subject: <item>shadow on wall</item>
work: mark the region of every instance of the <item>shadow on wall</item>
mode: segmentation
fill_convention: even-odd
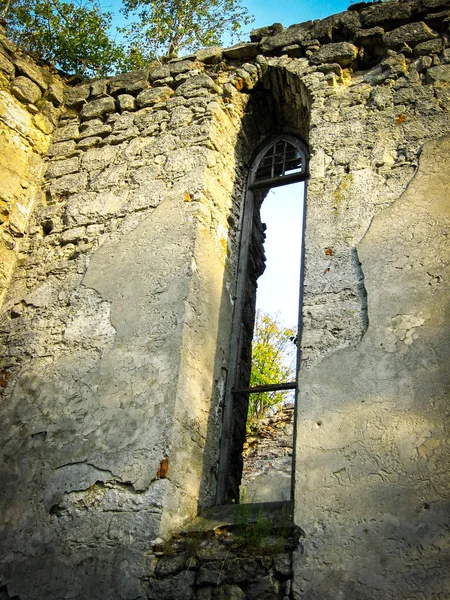
[[[402,197],[375,217],[368,232],[358,247],[368,295],[369,328],[358,345],[334,353],[301,377],[298,422],[295,520],[305,529],[305,555],[296,562],[296,588],[301,597],[330,599],[342,595],[348,598],[445,598],[450,592],[448,570],[450,562],[448,517],[450,509],[448,474],[450,470],[449,425],[450,372],[448,368],[450,330],[449,241],[450,210],[448,174],[450,170],[450,137],[427,143],[424,147],[418,171]]]

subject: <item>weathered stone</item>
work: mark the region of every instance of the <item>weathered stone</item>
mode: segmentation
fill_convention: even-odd
[[[220,586],[225,580],[225,575],[223,571],[223,563],[219,562],[212,562],[202,566],[199,570],[196,580],[196,584],[199,585],[209,584],[210,585]]]
[[[422,3],[424,7],[429,9],[433,9],[445,6],[449,6],[449,1],[447,0],[422,0]]]
[[[384,29],[381,27],[373,27],[369,29],[360,29],[356,31],[355,36],[355,43],[363,46],[364,47],[370,46],[380,41],[384,33]]]
[[[91,149],[86,152],[82,158],[82,165],[88,172],[97,171],[100,169],[103,169],[111,164],[114,160],[117,154],[117,149],[113,148],[109,146],[105,146],[105,147],[97,149]]]
[[[324,46],[310,57],[310,61],[312,64],[337,63],[343,67],[347,67],[353,63],[357,56],[358,50],[356,46],[347,42],[342,42],[338,43],[330,44]]]
[[[33,121],[37,128],[41,131],[46,134],[50,134],[54,131],[55,127],[51,121],[43,114],[38,112],[38,113],[34,115]]]
[[[109,83],[107,79],[98,79],[100,80],[95,80],[91,82],[90,89],[90,96],[93,97],[103,96],[107,94],[108,87],[108,83]]]
[[[110,124],[104,123],[99,119],[92,119],[94,120],[85,121],[80,128],[80,132],[78,137],[81,139],[85,138],[90,137],[102,136],[103,137],[107,135],[112,132],[112,128]]]
[[[56,157],[71,156],[76,153],[76,144],[74,140],[70,140],[68,141],[60,142],[52,144],[48,150],[48,156],[52,157]]]
[[[80,117],[85,120],[103,116],[114,112],[115,108],[115,100],[111,97],[104,97],[99,99],[92,101],[84,105],[80,113]]]
[[[29,79],[23,76],[18,76],[11,84],[11,91],[17,98],[23,102],[33,104],[38,101],[41,97],[41,91],[39,87]]]
[[[47,168],[46,173],[46,178],[51,179],[64,175],[77,172],[79,168],[79,157],[75,157],[64,160],[61,160],[50,162]]]
[[[139,92],[148,87],[148,80],[149,68],[135,71],[119,75],[109,80],[109,93],[114,95],[120,92],[133,93]]]
[[[169,66],[165,65],[161,66],[159,66],[149,71],[149,78],[152,83],[156,80],[166,79],[166,78],[170,77],[170,71]]]
[[[219,587],[217,591],[217,600],[245,600],[247,596],[244,592],[239,586],[235,585],[224,585]]]
[[[85,227],[76,227],[74,228],[68,229],[62,232],[61,237],[61,243],[62,245],[70,243],[76,243],[84,238],[86,233]]]
[[[175,94],[159,106],[128,113],[117,99],[115,112],[81,123],[83,138],[63,127],[76,125],[84,97],[62,113],[60,136],[51,151],[63,160],[52,161],[48,186],[42,185],[43,159],[50,137],[36,126],[49,107],[41,100],[26,108],[9,95],[7,77],[0,81],[0,175],[0,286],[8,287],[0,329],[0,489],[0,579],[11,597],[144,598],[177,596],[191,565],[199,577],[185,593],[207,600],[254,597],[351,598],[445,596],[448,585],[442,537],[446,525],[447,461],[448,317],[448,144],[437,140],[450,132],[448,80],[439,69],[450,64],[449,52],[436,53],[437,43],[448,43],[446,16],[429,18],[423,4],[398,2],[441,34],[423,49],[388,53],[379,36],[406,22],[394,19],[358,34],[359,15],[383,5],[355,6],[351,13],[294,28],[289,34],[305,38],[275,47],[253,60],[226,59],[212,68],[191,58],[169,63],[169,76],[154,80],[159,86],[188,84],[203,73],[225,94],[199,86],[187,97]],[[254,154],[279,131],[298,132],[310,143],[311,159],[304,247],[306,265],[303,301],[301,409],[296,427],[295,519],[306,531],[303,556],[296,536],[285,547],[295,547],[293,588],[289,589],[288,566],[274,556],[285,542],[284,526],[265,536],[269,521],[261,516],[244,536],[248,543],[263,539],[258,551],[234,544],[232,523],[221,516],[204,536],[180,537],[175,553],[186,557],[186,566],[158,578],[154,553],[165,555],[172,534],[205,507],[214,504],[222,413],[233,307],[245,182]],[[347,71],[334,61],[312,66],[297,55],[321,51],[330,41],[360,44],[358,57]],[[291,479],[278,453],[267,467],[270,487],[291,496]],[[207,584],[221,568],[229,578],[218,586]],[[244,436],[245,406],[234,411]],[[421,184],[414,201],[405,194]],[[238,460],[230,478],[238,485]],[[73,175],[88,178],[80,182],[63,179]],[[172,79],[170,65],[183,69]],[[264,36],[262,44],[283,35]],[[266,432],[273,442],[274,422]]]
[[[442,38],[437,38],[422,42],[418,44],[414,47],[414,55],[419,56],[424,55],[435,54],[439,54],[443,49],[444,44]]]
[[[393,30],[384,34],[383,40],[387,47],[399,47],[405,43],[412,45],[435,38],[436,34],[423,22],[416,23],[410,23]]]
[[[202,62],[206,64],[216,64],[220,62],[222,58],[223,54],[223,47],[219,46],[210,47],[199,51],[195,53],[195,59]]]
[[[195,578],[194,572],[190,571],[185,571],[168,580],[159,580],[151,579],[149,583],[148,600],[190,600],[194,597],[193,586]]]
[[[317,38],[320,42],[325,44],[330,42],[337,37],[341,39],[349,36],[349,32],[354,32],[361,28],[362,26],[358,13],[349,11],[347,12],[339,13],[326,18],[322,20],[314,21],[311,28],[310,34],[311,38]]]
[[[47,93],[47,98],[57,106],[60,106],[64,101],[64,93],[65,89],[63,84],[61,82],[54,79],[50,84]]]
[[[50,193],[53,199],[63,196],[79,193],[85,190],[87,185],[87,175],[83,173],[75,173],[62,176],[51,183],[50,188]]]
[[[166,66],[169,70],[169,76],[175,77],[178,75],[198,69],[200,65],[198,63],[188,60],[181,60],[177,59],[171,62]],[[166,77],[166,75],[163,76]]]
[[[64,102],[66,106],[70,108],[84,103],[84,101],[88,98],[90,91],[90,84],[82,84],[77,86],[69,88],[66,88],[64,96]]]
[[[250,600],[273,600],[278,594],[278,589],[277,582],[274,582],[271,576],[266,576],[256,583],[249,585],[246,591],[246,597]]]
[[[187,564],[187,560],[185,554],[177,554],[179,555],[169,556],[171,555],[162,556],[158,561],[156,565],[155,572],[155,576],[158,578],[164,578],[178,573],[181,571],[186,569]]]
[[[274,557],[273,561],[275,572],[275,574],[281,576],[283,580],[288,579],[292,576],[292,558],[291,554],[283,553],[285,554],[279,554]]]
[[[74,140],[78,139],[79,135],[79,128],[78,124],[70,124],[58,128],[55,132],[53,139],[53,143],[69,140]]]
[[[14,67],[10,60],[2,53],[0,53],[0,70],[10,76],[14,75],[15,71]]]
[[[5,50],[11,54],[14,54],[17,50],[17,45],[11,40],[6,37],[6,33],[4,29],[3,28],[3,32],[0,38],[0,44]]]
[[[389,25],[407,21],[411,15],[411,6],[405,3],[388,2],[386,3],[374,4],[367,9],[361,12],[361,19],[364,26],[368,27]]]
[[[445,65],[441,65],[429,68],[426,73],[427,80],[430,82],[450,82],[450,64]]]
[[[136,101],[138,105],[142,108],[148,107],[152,106],[156,104],[165,102],[172,96],[174,92],[170,87],[166,86],[161,86],[163,87],[152,88],[142,91],[137,97]]]
[[[168,112],[163,110],[153,110],[150,108],[145,108],[136,112],[134,116],[134,122],[136,126],[140,129],[145,129],[149,127],[156,127],[155,131],[161,122],[168,120],[170,119]]]
[[[235,560],[231,568],[227,570],[227,579],[233,583],[245,583],[257,581],[264,577],[266,573],[265,570],[259,562],[255,559],[249,558],[244,558],[246,559]]]
[[[250,32],[250,38],[252,42],[260,42],[264,37],[276,35],[282,33],[284,29],[283,25],[280,23],[274,23],[273,25],[259,28],[255,29]]]
[[[121,111],[131,111],[135,110],[136,106],[136,102],[134,97],[128,94],[119,94],[117,97],[118,104]]]
[[[87,137],[80,140],[77,144],[77,148],[80,149],[84,150],[98,145],[103,142],[103,138],[98,136],[96,137]]]
[[[235,60],[245,61],[250,60],[256,57],[260,52],[260,47],[259,43],[252,42],[245,44],[237,44],[229,48],[223,50],[223,56],[228,59]]]
[[[183,96],[187,98],[190,98],[204,94],[205,90],[210,93],[220,93],[220,89],[214,81],[206,74],[202,74],[194,77],[192,77],[180,85],[176,90],[175,94],[179,96]]]
[[[309,37],[311,37],[309,33],[312,25],[312,21],[310,21],[298,25],[294,25],[279,33],[269,37],[265,37],[261,42],[261,53],[270,53],[286,46],[295,44],[299,44]]]
[[[48,85],[43,76],[43,71],[27,58],[18,56],[14,56],[12,61],[18,71],[30,79],[36,84],[43,90],[47,90]]]

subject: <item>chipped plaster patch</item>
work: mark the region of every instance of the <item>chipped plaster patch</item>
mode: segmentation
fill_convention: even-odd
[[[387,336],[384,344],[383,345],[387,352],[394,352],[398,349],[396,345],[399,340],[408,346],[412,345],[414,341],[418,339],[419,335],[418,328],[426,322],[422,312],[417,315],[411,314],[401,314],[391,318],[391,326],[387,328]]]

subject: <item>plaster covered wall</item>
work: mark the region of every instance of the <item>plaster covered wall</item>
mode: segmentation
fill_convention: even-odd
[[[215,502],[219,443],[235,287],[240,218],[246,174],[253,154],[270,136],[285,132],[303,137],[311,152],[311,178],[308,182],[301,378],[297,411],[295,523],[305,531],[304,554],[297,553],[291,598],[429,598],[447,594],[442,558],[448,489],[444,479],[447,458],[445,386],[448,351],[445,341],[448,253],[448,192],[445,186],[450,128],[448,9],[445,0],[426,0],[420,4],[396,2],[361,6],[331,18],[283,29],[277,25],[252,32],[252,42],[229,49],[209,49],[194,56],[106,80],[94,80],[69,89],[60,121],[49,149],[46,182],[21,245],[21,255],[4,302],[1,325],[3,379],[1,411],[2,467],[0,593],[21,598],[152,598],[156,547],[176,529]],[[186,598],[194,597],[194,589],[186,585]]]

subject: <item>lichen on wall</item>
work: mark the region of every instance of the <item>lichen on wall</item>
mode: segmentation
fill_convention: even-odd
[[[28,222],[36,201],[40,198],[44,169],[44,157],[51,141],[51,136],[57,122],[63,97],[64,87],[60,78],[48,68],[43,68],[37,65],[28,56],[23,56],[13,43],[6,38],[4,29],[0,27],[0,170],[2,184],[0,194],[0,307],[3,301],[19,253],[22,240],[28,230]]]

